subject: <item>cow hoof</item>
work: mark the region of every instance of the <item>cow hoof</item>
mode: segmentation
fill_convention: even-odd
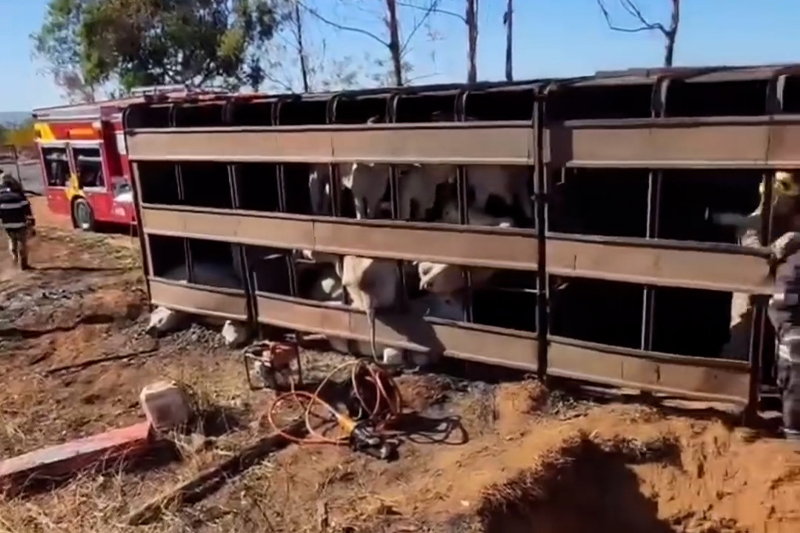
[[[176,330],[182,323],[184,318],[184,314],[164,307],[158,307],[151,313],[149,321],[145,331],[149,335],[154,336]]]
[[[400,366],[404,364],[404,355],[403,351],[398,349],[392,348],[385,348],[382,353],[382,364],[389,366]]]
[[[233,322],[234,321],[227,320],[222,327],[221,334],[227,347],[234,348],[240,347],[246,343],[248,339],[248,333],[247,329],[244,325]]]
[[[423,368],[427,366],[431,363],[432,359],[429,354],[423,353],[414,352],[410,354],[409,361],[412,365],[416,367]]]

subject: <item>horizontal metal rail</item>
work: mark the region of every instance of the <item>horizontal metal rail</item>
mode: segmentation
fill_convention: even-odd
[[[531,243],[537,234],[532,230],[368,220],[354,220],[273,213],[155,206],[145,204],[140,207],[143,229],[146,234],[210,240],[241,244],[412,261],[419,260],[475,267],[532,271],[537,269],[538,251]],[[552,274],[674,287],[767,294],[771,291],[770,274],[766,250],[752,250],[735,246],[674,241],[547,234],[547,271]]]
[[[747,401],[749,379],[747,363],[690,357],[626,349],[551,337],[548,359],[548,375],[582,380],[614,386],[622,386],[698,399],[742,404]],[[390,315],[380,314],[376,328],[376,340],[381,344],[398,348],[423,352],[436,351],[451,357],[536,372],[537,335],[507,329],[404,315]],[[369,324],[364,313],[339,304],[326,304],[271,294],[256,293],[257,319],[259,323],[300,331],[359,341],[369,341]],[[219,317],[230,317],[246,306],[244,296],[225,294],[219,290],[155,278],[150,278],[152,302],[183,311]]]
[[[178,311],[223,319],[244,321],[248,319],[246,294],[244,290],[237,290],[195,285],[190,285],[185,281],[177,281],[154,277],[149,277],[151,304],[158,306],[163,306]]]
[[[533,131],[529,121],[518,122],[429,123],[420,124],[335,125],[259,127],[135,129],[127,132],[128,155],[131,161],[194,161],[254,163],[293,163],[359,162],[409,163],[491,164],[534,165]]]
[[[528,122],[487,122],[253,127],[136,129],[128,131],[128,152],[132,161],[215,161],[249,163],[279,163],[371,162],[469,165],[474,164],[536,165],[534,154],[534,133]],[[769,168],[800,166],[800,116],[796,115],[753,117],[673,118],[570,121],[551,123],[545,128],[545,162],[557,166],[579,167],[676,168]]]
[[[569,121],[551,124],[545,130],[545,161],[555,166],[578,167],[641,168],[665,169],[670,168],[788,168],[800,166],[800,115],[747,117],[670,118]]]

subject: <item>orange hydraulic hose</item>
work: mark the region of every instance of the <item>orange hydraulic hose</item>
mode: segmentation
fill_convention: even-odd
[[[267,419],[274,430],[288,440],[295,442],[342,445],[348,443],[350,434],[356,426],[356,422],[346,415],[339,412],[319,396],[324,387],[336,374],[345,369],[350,368],[351,385],[355,396],[371,421],[381,421],[380,428],[388,419],[401,414],[403,403],[402,397],[392,377],[381,368],[359,361],[349,361],[340,365],[327,374],[313,393],[294,390],[294,383],[291,384],[291,390],[278,396],[267,411]],[[309,436],[302,439],[288,434],[279,428],[273,419],[277,406],[290,401],[300,405],[305,404],[304,418]],[[310,419],[314,403],[320,404],[347,434],[334,438],[324,436],[314,429]],[[374,384],[376,391],[375,405],[370,408],[362,395],[358,374],[360,369],[365,369],[368,375],[367,381]],[[381,405],[384,401],[389,411],[387,416],[381,417]],[[388,392],[384,382],[384,378],[388,383]]]

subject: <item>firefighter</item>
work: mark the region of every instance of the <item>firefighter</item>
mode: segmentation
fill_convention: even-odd
[[[784,235],[773,244],[772,249],[776,268],[774,292],[768,306],[768,315],[777,335],[778,353],[777,361],[778,385],[782,397],[783,411],[784,434],[787,439],[800,440],[800,233],[792,232]]]
[[[0,220],[9,242],[9,250],[16,266],[22,270],[29,269],[27,241],[29,232],[34,228],[35,223],[30,204],[26,197],[19,181],[12,174],[1,172],[0,177],[2,184],[0,188]]]

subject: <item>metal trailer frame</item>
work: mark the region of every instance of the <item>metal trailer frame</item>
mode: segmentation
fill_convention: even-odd
[[[800,168],[800,115],[783,114],[787,78],[800,73],[798,66],[680,69],[605,74],[581,79],[466,86],[437,86],[322,95],[256,96],[274,103],[270,126],[185,127],[138,128],[130,116],[148,111],[148,104],[130,106],[124,113],[150,302],[188,312],[363,341],[370,337],[366,317],[361,311],[300,299],[293,287],[291,296],[255,292],[249,279],[243,291],[192,285],[155,277],[148,234],[233,243],[242,264],[246,263],[243,246],[250,245],[402,260],[424,260],[474,267],[535,271],[538,279],[537,333],[420,317],[384,316],[376,328],[379,343],[422,352],[437,346],[449,356],[565,378],[707,400],[733,402],[757,409],[762,357],[765,296],[772,291],[767,249],[747,249],[733,245],[658,239],[661,169],[763,169],[767,201],[771,196],[771,171],[778,168]],[[354,162],[457,164],[461,222],[466,223],[464,164],[498,164],[532,166],[537,229],[499,228],[378,220],[357,220],[286,213],[284,163],[333,163]],[[754,315],[749,363],[652,352],[653,286],[749,293],[753,297]],[[649,170],[647,238],[606,237],[555,233],[547,229],[548,196],[554,173],[566,168],[636,168]],[[642,304],[643,336],[638,351],[549,335],[547,277],[551,275],[637,283],[646,287]],[[142,203],[140,163],[149,162],[227,162],[231,185],[233,210]],[[668,92],[673,83],[718,83],[768,79],[767,115],[748,117],[671,117]],[[555,120],[548,116],[547,104],[556,92],[577,87],[644,83],[652,86],[650,118]],[[472,93],[491,90],[529,90],[534,100],[534,115],[527,121],[464,121],[466,102]],[[241,210],[237,186],[238,167],[244,163],[278,163],[280,213]],[[457,122],[403,123],[397,121],[397,101],[410,95],[453,90]],[[380,124],[337,124],[337,107],[344,97],[382,95],[387,99],[387,121]],[[291,98],[326,98],[326,125],[281,125],[280,107]],[[216,95],[209,98],[224,101],[226,121],[230,122],[232,106],[247,105],[253,99]],[[397,215],[396,175],[391,173],[392,214]],[[771,214],[766,208],[762,221],[762,244],[767,238]],[[192,266],[187,244],[187,265]]]

